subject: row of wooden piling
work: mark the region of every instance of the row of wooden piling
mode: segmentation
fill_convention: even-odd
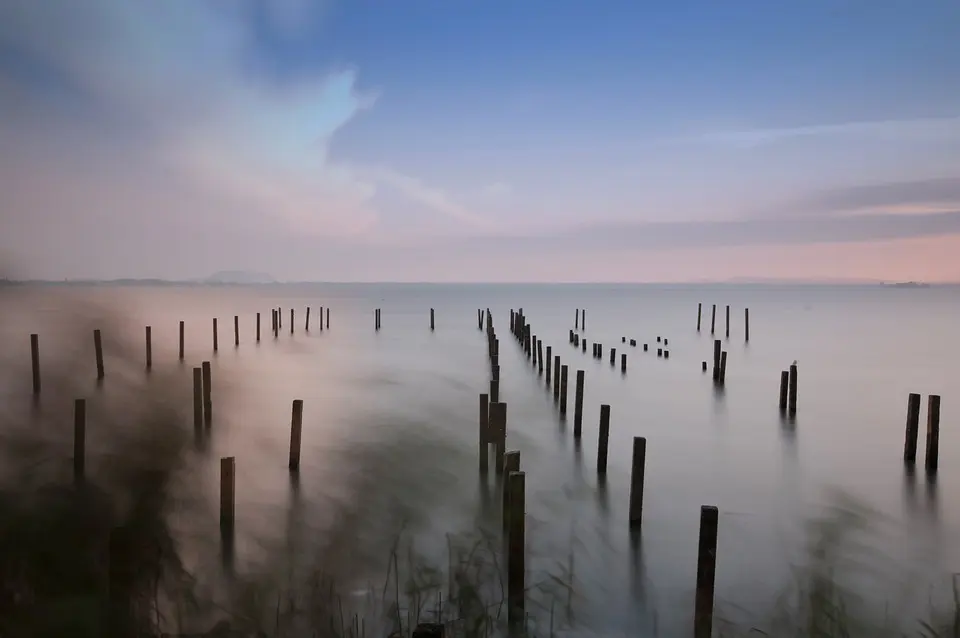
[[[718,508],[711,506],[702,506],[698,546],[694,631],[695,638],[708,638],[712,634],[718,519]],[[631,528],[638,529],[642,524],[646,442],[646,437],[633,437],[628,519]],[[610,418],[610,405],[603,403],[600,407],[600,419],[598,433],[597,466],[598,481],[604,485],[607,473]],[[517,311],[511,310],[511,330],[526,355],[532,358],[533,344],[537,345],[537,353],[541,352],[542,340],[536,337],[521,308]],[[562,365],[558,354],[554,361],[553,387],[554,391],[554,402],[559,404],[561,419],[566,413],[567,381],[567,365]],[[574,439],[578,444],[582,437],[583,400],[585,387],[585,370],[577,370],[574,409]],[[549,360],[552,348],[547,345],[546,385],[550,385],[551,381]],[[580,345],[580,335],[570,330],[570,343],[576,347]],[[602,346],[594,343],[594,356],[602,356]],[[581,327],[581,310],[576,312],[577,328]],[[536,366],[541,375],[543,367],[539,359]],[[486,417],[481,404],[481,423]],[[611,364],[615,363],[615,350],[611,355]],[[624,371],[626,366],[624,353],[622,367]],[[631,345],[635,347],[636,341],[631,339]],[[585,352],[586,340],[582,345]],[[485,397],[481,396],[482,405]]]
[[[744,340],[749,343],[750,333],[750,325],[749,308],[744,308]],[[731,309],[730,305],[726,305],[726,316],[725,335],[728,340],[730,338],[731,318]],[[717,305],[713,303],[711,313],[711,319],[710,334],[714,336],[716,325],[716,317]],[[697,325],[697,333],[701,332],[702,308],[703,304],[698,302]]]

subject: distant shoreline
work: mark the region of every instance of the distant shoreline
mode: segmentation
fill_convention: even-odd
[[[795,280],[743,281],[651,282],[406,282],[384,281],[290,281],[244,282],[192,280],[136,279],[93,280],[32,280],[0,279],[0,287],[47,286],[69,287],[74,286],[213,287],[257,287],[311,285],[344,286],[363,286],[384,285],[407,286],[573,286],[659,286],[682,287],[719,286],[772,287],[854,287],[861,288],[876,287],[910,289],[960,286],[960,282],[915,282],[799,281]]]

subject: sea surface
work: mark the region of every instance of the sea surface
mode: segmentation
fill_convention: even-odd
[[[73,347],[83,363],[76,374],[89,375],[89,397],[110,390],[111,369],[102,387],[96,385],[92,337],[75,344],[74,316],[95,306],[123,319],[109,326],[142,344],[145,325],[151,326],[154,367],[176,367],[184,389],[190,390],[190,367],[212,362],[214,417],[209,447],[199,456],[195,493],[209,504],[210,524],[179,523],[193,542],[215,530],[219,457],[237,458],[237,561],[252,560],[288,535],[292,516],[320,530],[336,525],[350,497],[383,514],[403,515],[444,554],[444,535],[496,521],[496,504],[484,503],[477,466],[478,395],[488,391],[490,368],[476,310],[490,308],[500,343],[500,397],[508,406],[507,449],[519,449],[526,478],[528,584],[564,578],[574,583],[571,592],[552,594],[580,626],[604,634],[674,635],[687,633],[692,620],[700,506],[713,505],[720,509],[717,561],[717,614],[734,622],[750,623],[767,612],[807,560],[812,521],[838,509],[838,492],[875,510],[878,524],[866,544],[897,568],[891,582],[867,577],[865,587],[917,614],[927,601],[928,586],[960,570],[960,442],[957,429],[960,290],[949,287],[714,285],[301,285],[243,286],[49,286],[4,288],[0,336],[5,361],[29,368],[29,333],[40,334],[42,368]],[[510,309],[522,308],[536,336],[570,367],[567,422],[562,421],[545,381],[509,334]],[[632,440],[639,435],[647,439],[642,533],[630,534],[627,516]],[[923,472],[927,395],[941,395],[939,471],[932,481]],[[917,473],[906,473],[902,459],[908,393],[923,394]],[[287,467],[292,399],[304,400],[302,467],[294,499]],[[597,429],[601,404],[612,406],[607,489],[597,489]],[[797,417],[788,420],[778,413],[779,373],[798,362],[799,394]],[[717,389],[700,362],[711,360],[714,337],[728,353],[725,387]],[[605,347],[599,360],[567,343],[579,308],[587,312],[582,338]],[[576,370],[586,371],[582,443],[572,440]],[[27,385],[7,378],[2,400],[9,406],[28,403]],[[283,328],[276,339],[270,332],[270,309],[283,309]],[[185,321],[185,363],[177,364],[178,321]],[[329,329],[319,330],[319,307],[330,309]],[[658,338],[669,340],[669,359],[657,358]],[[212,318],[219,319],[219,349],[212,352]],[[744,308],[750,311],[750,341],[744,340]],[[42,401],[70,403],[75,398],[44,395]],[[261,342],[255,340],[255,313],[261,313]],[[239,345],[234,345],[233,316],[239,316]],[[376,308],[381,309],[382,328],[373,330]],[[627,374],[620,373],[621,352],[628,356]],[[717,306],[715,335],[711,335],[712,304]],[[609,348],[617,348],[616,366],[609,365]],[[304,328],[306,307],[312,310],[309,333]],[[435,310],[436,330],[429,330],[430,307]],[[701,330],[697,331],[697,309],[703,303]],[[358,492],[365,475],[375,483]]]

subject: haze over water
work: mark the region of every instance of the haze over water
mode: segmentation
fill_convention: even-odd
[[[410,428],[419,453],[412,458],[381,458],[387,477],[397,463],[419,463],[436,478],[424,491],[386,482],[375,508],[421,513],[413,528],[442,552],[443,534],[472,529],[479,521],[496,519],[496,507],[483,509],[477,474],[477,396],[488,391],[489,367],[476,309],[490,308],[500,341],[501,400],[508,404],[507,449],[519,449],[527,480],[529,580],[574,556],[578,622],[600,631],[685,628],[692,615],[700,505],[716,505],[720,512],[717,582],[718,613],[732,616],[769,605],[792,565],[804,560],[805,523],[830,505],[833,487],[863,499],[889,519],[875,547],[929,583],[957,570],[960,464],[954,414],[954,364],[960,357],[955,331],[960,301],[956,288],[899,289],[875,286],[676,285],[303,285],[168,287],[21,287],[3,291],[17,311],[4,319],[0,340],[11,359],[29,365],[29,332],[40,333],[42,360],[53,359],[58,346],[89,351],[90,397],[97,395],[91,342],[59,345],[57,331],[77,298],[124,310],[124,328],[142,343],[144,325],[152,325],[154,365],[177,360],[177,322],[186,321],[185,389],[191,384],[189,368],[209,359],[213,366],[215,418],[204,482],[196,487],[215,513],[218,456],[237,456],[237,560],[254,560],[267,540],[283,539],[294,516],[319,529],[329,525],[351,468],[345,453],[353,443],[376,444]],[[568,421],[561,422],[549,389],[509,334],[509,312],[522,307],[536,335],[570,366]],[[627,521],[631,440],[635,435],[648,438],[642,539],[631,542]],[[933,486],[922,474],[927,394],[941,394],[940,471]],[[305,400],[301,487],[292,499],[286,466],[291,400]],[[906,401],[910,391],[923,394],[917,477],[906,478],[902,461]],[[788,423],[777,411],[780,372],[796,359],[799,367],[799,413]],[[607,493],[597,490],[596,449],[600,404],[612,405]],[[726,387],[718,391],[700,363],[711,359],[710,306],[717,303],[716,335],[728,352]],[[576,308],[587,309],[585,339],[605,346],[600,361],[567,343]],[[579,368],[586,372],[582,447],[572,441],[574,379]],[[181,520],[197,547],[215,548],[215,526]],[[270,334],[270,309],[283,308],[283,329],[277,339]],[[330,307],[330,330],[320,332],[316,318],[321,306]],[[669,339],[670,360],[656,358],[657,336]],[[211,318],[219,317],[219,353],[212,354]],[[10,386],[5,393],[8,406],[29,403]],[[751,309],[750,343],[743,339],[743,308]],[[240,346],[233,347],[233,315],[240,316]],[[261,312],[262,342],[254,343],[255,312]],[[724,307],[731,305],[730,339],[725,338]],[[374,308],[382,308],[382,330],[374,332]],[[305,307],[311,306],[311,332],[303,332]],[[628,372],[620,375],[620,352],[628,354]],[[697,308],[704,303],[702,330],[696,333]],[[429,308],[436,309],[436,331],[429,331]],[[295,308],[295,334],[289,332],[289,308]],[[609,364],[609,347],[617,348],[617,366]],[[621,343],[622,336],[639,342],[635,349]],[[43,397],[68,404],[76,397]]]

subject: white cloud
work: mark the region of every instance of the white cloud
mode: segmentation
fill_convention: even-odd
[[[392,169],[380,167],[368,170],[364,173],[376,180],[389,185],[397,189],[408,197],[443,215],[460,223],[469,228],[488,230],[493,227],[492,222],[457,202],[447,193],[435,187],[429,186],[419,179],[399,172]]]

